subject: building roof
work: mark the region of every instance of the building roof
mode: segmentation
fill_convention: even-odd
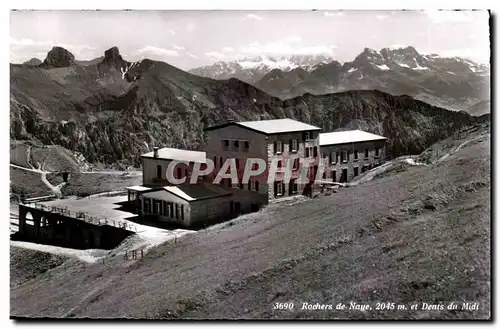
[[[263,120],[253,121],[249,121],[231,122],[215,126],[209,127],[205,129],[206,131],[218,129],[226,127],[232,125],[236,125],[261,133],[268,135],[269,134],[275,134],[291,132],[306,131],[317,130],[321,130],[321,128],[298,121],[292,119],[287,118],[283,119]]]
[[[140,185],[135,186],[127,187],[126,188],[127,190],[136,191],[141,192],[139,191],[144,191],[151,190],[151,188],[149,187],[144,186]]]
[[[379,140],[383,140],[388,138],[382,136],[370,133],[360,130],[347,130],[349,131],[344,131],[324,133],[319,133],[320,146],[332,145],[350,143],[362,142],[366,141]]]
[[[206,152],[195,151],[187,150],[172,148],[162,148],[158,150],[158,155],[157,159],[173,160],[182,161],[195,162],[202,163],[206,163]],[[154,158],[154,151],[142,155],[141,157]]]
[[[220,197],[233,194],[230,190],[226,189],[221,186],[214,184],[182,184],[184,185],[170,186],[165,186],[159,190],[157,190],[141,194],[145,197],[159,197],[163,193],[170,193],[175,195],[189,202],[194,201],[211,198]]]

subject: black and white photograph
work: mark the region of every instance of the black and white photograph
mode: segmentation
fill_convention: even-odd
[[[491,38],[495,13],[486,9],[284,9],[279,10],[221,9],[119,9],[41,10],[11,9],[9,13],[9,223],[9,296],[11,320],[236,320],[492,320],[492,246],[491,129],[492,97]]]

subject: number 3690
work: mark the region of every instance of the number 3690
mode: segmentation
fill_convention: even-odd
[[[294,308],[294,303],[290,303],[292,302],[288,303],[275,303],[274,306],[274,310],[290,310]]]

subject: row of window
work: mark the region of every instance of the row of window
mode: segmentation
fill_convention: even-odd
[[[274,182],[274,196],[281,196],[285,195],[286,191],[286,187],[285,183],[281,182]],[[298,191],[298,184],[296,183],[296,179],[291,179],[288,185],[288,191],[289,195],[293,195],[297,193]]]
[[[274,141],[273,144],[273,153],[276,154],[281,154],[284,152],[285,148],[285,143],[282,141]],[[310,157],[317,157],[318,153],[319,147],[315,146],[317,147],[306,147],[305,150],[305,157],[309,158]],[[298,139],[294,138],[295,139],[290,139],[288,146],[289,148],[288,152],[290,153],[294,153],[298,152]]]
[[[145,214],[149,214],[158,215],[175,219],[179,219],[184,220],[184,205],[179,205],[179,204],[162,200],[153,199],[147,198],[143,199],[144,204],[144,208],[143,210]]]
[[[245,152],[249,152],[250,143],[249,141],[243,140],[234,140],[224,139],[226,140],[222,140],[222,149],[226,151],[230,151],[239,152],[241,147],[241,151]]]
[[[346,150],[342,150],[344,151],[336,152],[334,151],[330,152],[329,157],[329,163],[334,164],[338,163],[339,162],[343,163],[348,162],[350,155],[350,151]],[[357,161],[359,159],[359,155],[358,150],[354,150],[353,155],[353,161]],[[369,158],[369,149],[365,149],[364,152],[364,158],[365,160]],[[375,152],[375,158],[378,158],[380,155],[380,149],[376,147]]]
[[[189,172],[187,168],[176,167],[173,173],[175,179],[180,179],[184,177],[188,177],[188,174]],[[164,177],[163,172],[163,168],[161,165],[157,165],[157,171],[156,176],[158,179],[162,179]],[[204,169],[202,165],[200,169]]]
[[[237,152],[239,151],[248,152],[250,147],[250,143],[248,140],[226,139],[221,140],[222,145],[222,149],[226,151],[233,151]],[[289,152],[297,152],[299,148],[299,141],[297,138],[289,139]],[[278,154],[283,152],[284,148],[284,142],[280,141],[274,141],[274,153]],[[308,131],[309,132],[303,132],[303,140],[307,141],[313,138],[313,133]]]
[[[345,182],[347,181],[348,169],[342,169],[340,173],[339,182]],[[374,168],[378,166],[379,164],[374,165],[370,164],[368,165],[363,165],[361,168],[361,173],[363,173]],[[337,182],[337,171],[332,169],[331,174],[331,179],[333,182]],[[353,167],[353,176],[355,177],[359,175],[359,167]],[[326,170],[323,174],[323,179],[326,179],[327,172]]]
[[[231,184],[231,179],[227,178],[223,178],[225,179],[221,179],[220,184],[223,186],[229,187],[238,188],[243,190],[246,187],[249,191],[253,191],[258,192],[259,190],[259,181],[255,180],[251,180],[246,184],[241,183],[237,184]]]

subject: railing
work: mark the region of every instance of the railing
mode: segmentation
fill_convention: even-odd
[[[95,216],[92,216],[86,212],[80,211],[76,211],[72,212],[66,207],[49,206],[42,204],[34,203],[32,204],[23,204],[23,206],[49,212],[76,219],[81,220],[89,224],[100,226],[107,225],[126,230],[133,232],[137,232],[137,227],[129,222],[104,218],[99,218]]]

